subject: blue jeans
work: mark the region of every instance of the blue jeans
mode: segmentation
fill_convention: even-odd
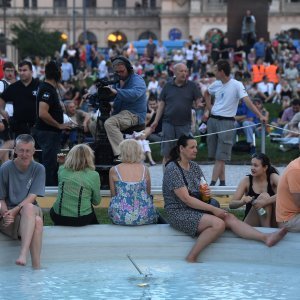
[[[42,151],[42,159],[41,163],[44,165],[46,173],[46,186],[55,186],[58,184],[57,175],[57,155],[60,151],[61,147],[61,132],[47,131],[35,129],[34,132],[34,136],[38,144]]]

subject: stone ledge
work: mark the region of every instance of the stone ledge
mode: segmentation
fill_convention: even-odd
[[[185,257],[196,240],[180,232],[175,230],[168,225],[151,225],[132,227],[112,225],[91,225],[79,228],[73,227],[45,226],[44,231],[42,258],[43,265],[53,262],[66,261],[81,261],[90,260],[100,261],[104,259],[123,259],[128,253],[138,258],[173,259],[179,260]],[[280,243],[270,248],[259,242],[242,239],[233,234],[232,232],[226,231],[217,241],[213,243],[202,252],[200,256],[200,261],[221,261],[272,264],[300,265],[298,255],[300,248],[300,235],[296,233],[288,233]],[[0,253],[1,258],[0,265],[7,265],[13,262],[18,254],[20,243],[17,241],[13,241],[1,234],[0,239],[1,244]],[[263,232],[271,232],[277,229],[265,228],[256,228]]]

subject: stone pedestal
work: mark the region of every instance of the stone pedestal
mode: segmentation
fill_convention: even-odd
[[[246,14],[246,10],[250,9],[256,20],[256,35],[257,39],[263,36],[266,40],[269,39],[268,26],[268,20],[269,0],[254,0],[248,1],[232,0],[228,0],[227,14],[228,26],[228,35],[229,39],[232,44],[238,39],[241,38],[241,32],[243,16]]]

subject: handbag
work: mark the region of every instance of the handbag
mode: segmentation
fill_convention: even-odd
[[[180,171],[183,178],[185,184],[188,190],[190,196],[191,196],[213,206],[220,208],[220,204],[219,201],[213,198],[210,198],[209,201],[203,201],[201,195],[200,191],[190,191],[188,185],[187,181],[185,177],[182,169],[178,163],[177,161],[175,162]]]

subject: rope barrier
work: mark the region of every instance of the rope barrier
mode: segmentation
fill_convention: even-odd
[[[202,137],[219,134],[232,131],[240,130],[245,128],[256,127],[257,127],[263,124],[260,123],[256,123],[258,124],[253,124],[236,128],[226,130],[217,132],[202,134],[193,137],[196,138],[196,139]],[[279,127],[271,124],[266,124],[265,126],[281,130],[282,131],[299,135],[300,133],[295,131],[284,128]],[[156,142],[152,142],[148,144],[150,145],[174,142],[178,141],[178,139],[173,139],[171,140],[167,140]],[[0,148],[0,151],[9,151],[13,152],[15,150],[13,149],[6,149]],[[66,148],[65,149],[61,149],[61,152],[66,152],[70,150]],[[42,151],[41,149],[37,149],[36,152],[40,152]]]
[[[253,124],[236,128],[226,130],[212,133],[207,134],[203,134],[195,136],[193,137],[196,138],[203,137],[207,136],[214,135],[227,132],[234,131],[246,128],[253,127],[257,127],[263,124],[261,123],[256,123],[258,124]],[[287,129],[275,126],[271,124],[265,124],[265,126],[274,128],[291,133],[297,134],[299,135],[300,133]],[[152,142],[148,144],[150,145],[165,143],[172,142],[175,142],[179,139],[174,139],[172,140],[168,140],[156,142]]]
[[[207,134],[203,134],[196,136],[193,137],[196,138],[203,137],[207,136],[214,135],[227,132],[234,131],[246,128],[252,127],[256,127],[262,124],[260,123],[256,123],[258,124],[253,124],[236,128],[226,130]],[[177,140],[179,139],[174,139],[172,140],[168,140],[156,142],[149,143],[149,145],[165,143],[178,141]]]
[[[292,133],[299,135],[300,135],[300,132],[298,132],[288,129],[280,127],[274,125],[268,124],[267,126],[277,129],[279,129],[279,130],[287,132]]]

